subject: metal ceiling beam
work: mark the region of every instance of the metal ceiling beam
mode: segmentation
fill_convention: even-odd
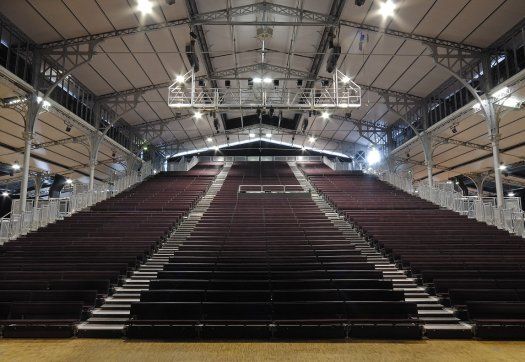
[[[330,16],[334,20],[330,29],[327,23],[324,29],[313,60],[310,69],[309,73],[313,79],[317,77],[321,68],[322,62],[324,58],[324,55],[328,47],[331,35],[333,30],[333,26],[336,20],[338,21],[342,13],[344,7],[346,3],[346,0],[332,0],[330,12]],[[305,88],[313,88],[313,81],[307,81]]]
[[[303,134],[299,134],[294,130],[284,128],[271,125],[263,124],[255,124],[242,128],[237,128],[229,130],[222,134],[221,135],[225,134],[229,136],[241,135],[243,131],[244,132],[256,129],[268,129],[278,131],[283,133],[281,134],[273,134],[276,135],[281,135],[302,136],[306,138],[308,135]],[[204,140],[202,136],[197,136],[184,139],[170,141],[156,146],[160,149],[171,147],[175,145],[181,145],[181,144],[200,140]],[[356,145],[363,147],[367,147],[360,144],[339,140],[332,139],[328,138],[315,136],[316,140],[328,142],[333,142],[340,145],[345,146],[353,147]]]
[[[52,48],[75,45],[92,41],[124,36],[134,34],[147,32],[184,25],[228,25],[251,26],[263,25],[272,26],[345,26],[369,32],[385,34],[394,37],[429,43],[444,47],[479,52],[481,48],[466,44],[404,32],[372,25],[337,19],[332,15],[327,15],[315,12],[282,5],[269,3],[263,0],[263,2],[198,14],[186,18],[142,26],[77,37],[49,43],[41,44],[39,48]],[[228,16],[233,17],[262,13],[263,12],[291,17],[300,21],[238,21],[228,20]]]
[[[492,152],[492,148],[489,146],[476,144],[476,143],[469,142],[456,140],[451,138],[446,138],[438,136],[432,136],[433,140],[434,140],[443,144],[451,144],[455,145],[462,146],[469,148],[481,150]]]
[[[258,63],[250,65],[235,68],[230,68],[214,72],[211,76],[212,79],[223,79],[224,77],[235,76],[240,74],[261,71],[271,71],[284,74],[291,74],[302,79],[331,80],[331,78],[321,77],[309,78],[312,76],[308,71],[304,71],[266,63]],[[166,88],[173,83],[171,82],[164,82],[162,83],[124,90],[99,96],[98,99],[103,99],[129,95],[137,93],[144,93],[148,91],[164,88]],[[379,95],[384,94],[394,97],[402,97],[414,101],[419,101],[423,98],[410,94],[376,87],[362,84],[358,84],[361,89],[373,92]],[[196,79],[201,79],[207,77],[196,77]]]
[[[32,149],[39,149],[43,148],[45,149],[53,146],[64,145],[72,143],[79,143],[86,142],[87,140],[87,136],[83,135],[83,136],[72,137],[64,139],[39,143],[33,143],[31,146]],[[22,147],[17,149],[17,152],[21,152],[24,151],[24,147]]]

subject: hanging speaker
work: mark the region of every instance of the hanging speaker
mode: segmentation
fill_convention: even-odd
[[[186,46],[186,55],[190,64],[196,74],[199,70],[199,60],[197,55],[195,51],[195,40],[191,40]]]

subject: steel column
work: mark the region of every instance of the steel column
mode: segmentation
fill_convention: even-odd
[[[26,131],[24,134],[25,143],[23,164],[22,171],[22,177],[20,193],[20,203],[22,212],[26,210],[27,193],[29,176],[30,162],[30,158],[32,138],[32,133]]]

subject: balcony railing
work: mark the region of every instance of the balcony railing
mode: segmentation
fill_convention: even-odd
[[[8,241],[29,233],[56,221],[64,218],[89,207],[118,194],[124,191],[143,180],[155,172],[149,162],[142,166],[140,173],[137,171],[125,176],[121,177],[111,184],[107,183],[99,185],[91,192],[89,191],[74,193],[66,197],[58,198],[54,198],[39,201],[37,207],[33,207],[34,200],[28,200],[28,204],[26,204],[26,211],[21,211],[20,204],[15,202],[10,213],[0,219],[0,246]]]

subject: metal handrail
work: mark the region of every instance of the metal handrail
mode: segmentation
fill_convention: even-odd
[[[29,210],[17,213],[10,212],[5,216],[0,219],[0,245],[11,240],[54,222],[120,193],[155,173],[151,164],[148,161],[142,168],[140,172],[136,171],[118,179],[112,184],[103,184],[96,187],[92,192],[88,191],[84,192],[74,193],[66,197],[41,200],[39,207],[33,207]]]
[[[300,185],[252,185],[246,184],[248,185],[239,185],[238,189],[238,193],[307,193],[311,191],[305,189]],[[246,190],[250,188],[252,190]]]

